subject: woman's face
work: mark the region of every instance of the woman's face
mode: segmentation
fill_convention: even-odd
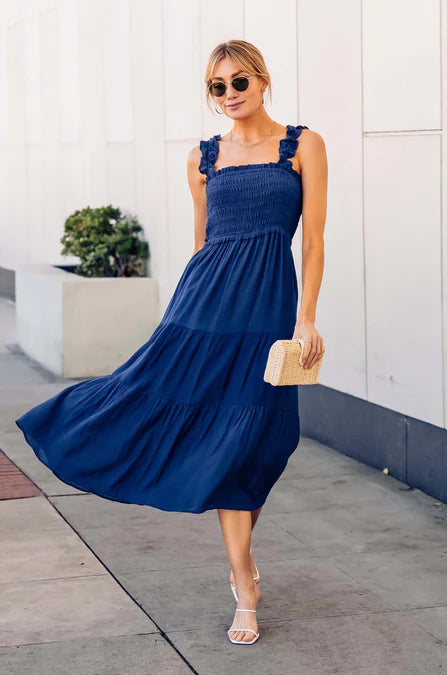
[[[265,83],[257,76],[252,76],[252,73],[242,70],[229,58],[225,58],[219,62],[215,68],[211,82],[225,81],[228,85],[223,96],[214,96],[211,90],[211,95],[214,102],[227,116],[233,119],[239,119],[250,115],[262,105],[263,91],[265,87]],[[236,76],[251,76],[248,88],[241,93],[232,87],[231,82]]]

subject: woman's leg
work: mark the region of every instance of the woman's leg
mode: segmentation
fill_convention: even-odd
[[[251,511],[252,521],[252,529],[253,529],[259,517],[260,513],[262,509],[262,506],[257,509],[253,511]]]
[[[252,523],[251,527],[252,531],[258,519],[262,509],[262,506],[257,509],[251,512],[251,519]],[[250,557],[250,562],[252,574],[252,577],[256,576],[256,569],[254,561],[251,555]],[[230,575],[230,582],[233,586],[235,583],[233,571],[231,568]]]
[[[251,536],[253,524],[252,511],[217,509],[227,554],[233,571],[238,599],[237,608],[255,609],[260,598],[260,591],[257,584],[253,579],[250,556]],[[258,631],[258,627],[255,613],[249,612],[235,612],[231,635],[234,640],[252,641],[254,633],[246,631],[238,631],[237,628],[243,626],[251,628]]]

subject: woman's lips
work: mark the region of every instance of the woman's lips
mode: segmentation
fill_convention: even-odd
[[[244,102],[238,102],[240,103],[230,105],[229,103],[227,106],[227,108],[233,109],[238,107]]]

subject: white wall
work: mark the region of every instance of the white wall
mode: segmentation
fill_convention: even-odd
[[[4,0],[0,5],[0,95],[5,105],[0,105],[0,238],[0,265],[12,269],[25,262],[71,263],[59,254],[64,219],[77,208],[112,203],[135,213],[143,224],[152,251],[151,272],[160,282],[162,312],[193,249],[193,211],[186,175],[186,153],[202,139],[230,128],[225,116],[210,114],[205,103],[203,77],[208,54],[219,41],[242,37],[255,43],[264,54],[273,79],[274,104],[266,110],[280,123],[304,124],[319,132],[326,142],[329,164],[329,184],[325,271],[317,312],[317,327],[325,338],[326,351],[321,380],[323,384],[442,427],[447,427],[447,161],[445,135],[447,124],[447,68],[441,69],[441,57],[447,63],[447,0],[282,0],[278,4],[261,0],[106,0]],[[300,228],[292,243],[298,272],[300,268]]]

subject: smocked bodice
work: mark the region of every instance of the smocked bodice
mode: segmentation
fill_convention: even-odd
[[[217,134],[208,140],[200,140],[200,147],[202,154],[199,169],[206,177],[206,193],[208,214],[205,243],[256,236],[272,231],[279,230],[289,237],[290,243],[297,228],[302,211],[302,192],[301,175],[293,168],[291,158],[295,155],[298,144],[298,138],[303,128],[309,127],[301,125],[295,126],[287,125],[286,137],[280,140],[278,162],[273,162],[228,166],[215,170],[214,166],[219,150],[218,141],[222,135]]]

